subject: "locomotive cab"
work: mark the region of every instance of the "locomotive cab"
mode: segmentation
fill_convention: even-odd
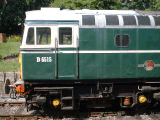
[[[25,25],[25,33],[22,44],[21,49],[23,49],[22,56],[23,61],[24,59],[23,66],[23,74],[23,79],[33,79],[37,80],[37,79],[41,80],[48,79],[59,79],[64,78],[75,79],[77,75],[76,74],[76,66],[77,68],[76,61],[76,53],[78,46],[78,41],[79,37],[78,32],[78,25],[68,22],[68,24],[60,25],[56,23],[57,24],[49,25],[45,24],[45,26],[39,25],[35,23],[31,25]],[[29,52],[30,54],[27,53]]]

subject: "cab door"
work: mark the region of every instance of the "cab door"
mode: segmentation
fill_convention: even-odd
[[[58,25],[57,32],[58,32],[57,36],[56,51],[57,57],[56,55],[57,61],[57,77],[59,80],[70,79],[77,79],[78,77],[78,37],[79,39],[78,30],[78,25]]]

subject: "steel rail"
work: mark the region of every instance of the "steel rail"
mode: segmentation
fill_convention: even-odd
[[[124,119],[136,120],[143,119],[141,120],[148,118],[146,119],[155,120],[155,119],[158,120],[160,119],[160,114],[151,114],[147,115],[143,114],[144,115],[138,114],[136,114],[132,116],[131,114],[131,116],[127,115],[120,115],[114,112],[81,112],[73,114],[73,112],[65,112],[67,113],[62,113],[56,114],[58,113],[48,114],[44,114],[40,113],[27,115],[0,115],[0,119],[9,119],[13,120],[22,119],[32,119],[36,120],[45,118],[52,119],[62,119],[66,118],[67,119],[71,119],[71,120],[75,118],[82,119],[93,119],[97,120],[102,119],[106,119],[110,118],[111,119],[113,118],[117,120],[122,119],[126,120]],[[70,113],[72,114],[69,114]]]
[[[2,106],[6,104],[13,105],[25,105],[25,102],[0,102],[0,106]]]
[[[36,120],[37,118],[37,120],[41,118],[52,118],[49,116],[42,115],[44,116],[40,115],[0,115],[0,119],[12,119],[10,120],[19,119],[32,119]]]

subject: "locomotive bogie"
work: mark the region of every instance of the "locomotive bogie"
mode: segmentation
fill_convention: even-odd
[[[155,102],[159,102],[159,93],[156,92],[159,91],[160,87],[157,86],[159,85],[152,84],[152,87],[147,84],[137,84],[137,83],[130,85],[132,84],[118,84],[96,83],[98,84],[94,83],[93,84],[89,84],[83,85],[85,84],[74,85],[72,84],[66,87],[66,85],[57,84],[55,87],[52,83],[52,85],[43,84],[39,84],[32,86],[34,88],[32,92],[28,95],[27,100],[27,104],[30,105],[40,107],[47,106],[47,110],[49,108],[55,110],[70,110],[88,108],[111,108],[116,105],[118,109],[119,108],[125,108],[138,109],[139,106],[143,108],[143,107],[146,108],[152,105],[153,106]],[[144,89],[146,90],[144,93]],[[149,90],[147,89],[152,88]]]

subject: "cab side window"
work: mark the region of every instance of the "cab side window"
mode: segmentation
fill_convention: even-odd
[[[70,27],[60,27],[59,30],[59,45],[71,45],[72,43],[72,28]]]
[[[34,28],[29,28],[28,31],[26,43],[28,45],[34,45],[35,44],[34,39]]]
[[[37,45],[46,45],[51,44],[51,29],[48,27],[42,27],[44,28],[41,27],[37,27],[36,29],[36,33]]]

